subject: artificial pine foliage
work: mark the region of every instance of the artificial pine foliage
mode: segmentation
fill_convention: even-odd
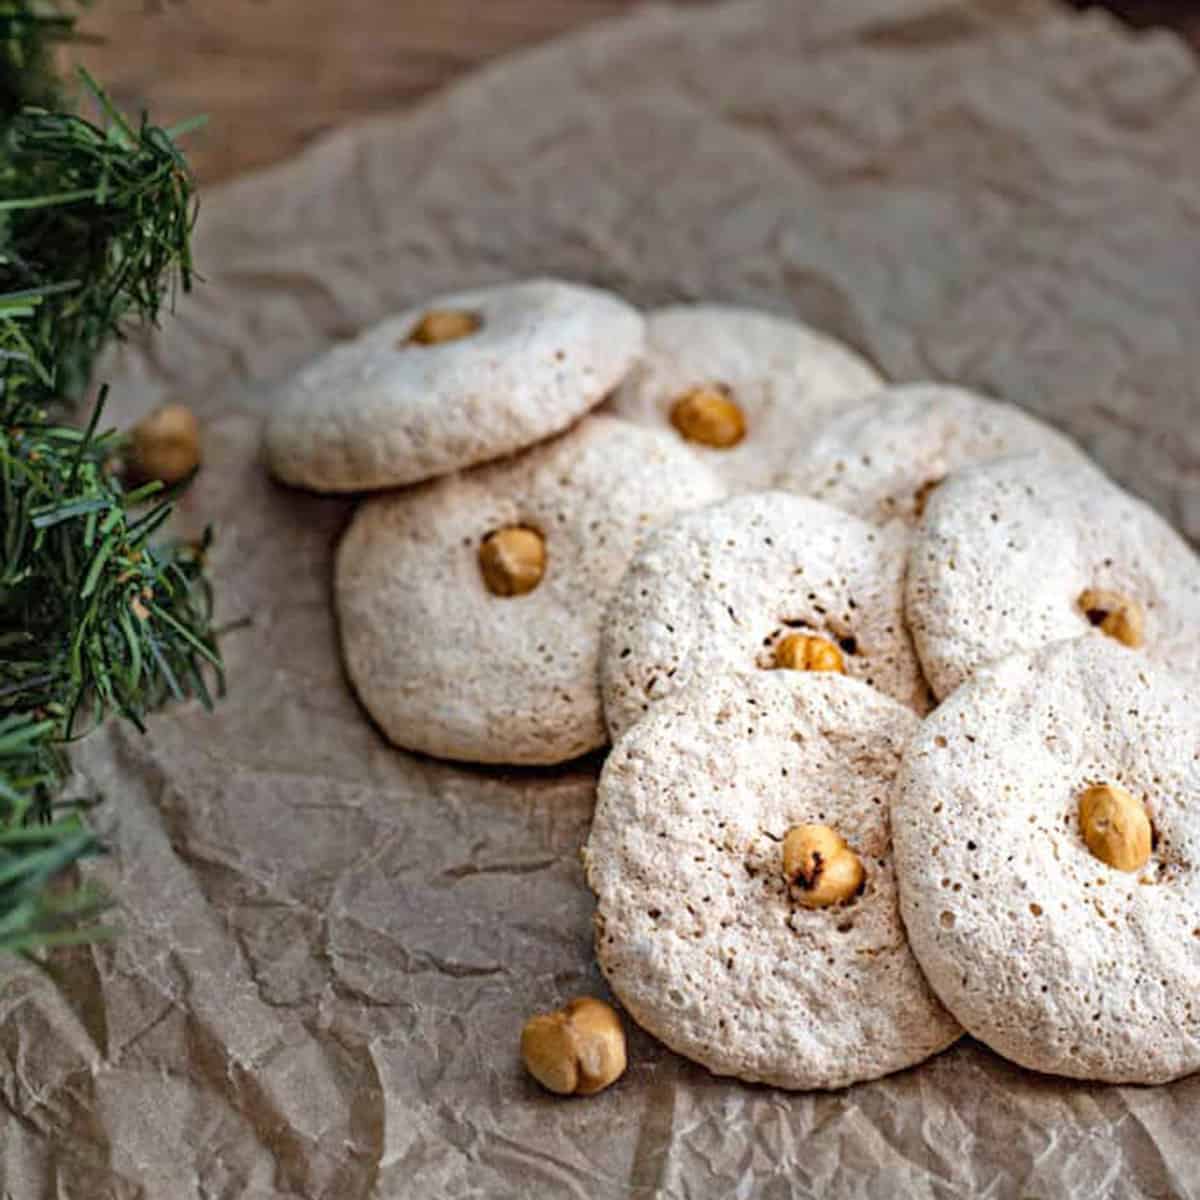
[[[172,288],[191,286],[189,240],[194,217],[193,184],[172,131],[126,121],[89,77],[81,76],[90,117],[67,112],[50,68],[50,43],[71,36],[73,21],[63,10],[21,0],[0,0],[0,948],[17,951],[94,936],[105,898],[77,884],[67,867],[102,849],[83,817],[87,801],[63,798],[69,743],[115,714],[142,728],[145,715],[167,699],[197,696],[207,704],[222,681],[200,546],[157,539],[171,506],[158,483],[127,491],[118,470],[121,436],[103,427],[103,389],[82,426],[72,419],[89,389],[94,362],[105,344],[131,322],[153,323]]]

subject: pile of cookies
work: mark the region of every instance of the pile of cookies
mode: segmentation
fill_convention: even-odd
[[[615,296],[571,283],[537,280],[441,297],[334,350],[290,381],[267,423],[267,461],[281,481],[322,491],[367,492],[338,548],[335,591],[346,670],[366,710],[395,745],[464,762],[516,764],[561,763],[612,741],[584,859],[596,901],[596,955],[616,995],[639,1025],[716,1073],[793,1088],[835,1088],[911,1066],[969,1033],[1024,1066],[1085,1079],[1157,1083],[1200,1068],[1200,644],[1200,559],[1157,514],[1116,486],[1068,439],[1018,409],[942,384],[890,386],[851,349],[777,316],[720,306],[677,306],[644,316]],[[581,1001],[527,1026],[523,1055],[536,1076],[558,1091],[596,1092],[625,1068],[620,1022],[598,1001]]]

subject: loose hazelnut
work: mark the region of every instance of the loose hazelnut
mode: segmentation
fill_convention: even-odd
[[[591,997],[581,997],[570,1001],[559,1011],[534,1016],[525,1024],[521,1036],[521,1054],[524,1065],[537,1081],[550,1091],[564,1095],[592,1095],[606,1088],[622,1075],[627,1065],[625,1036],[618,1016],[610,1005]]]
[[[861,862],[840,834],[826,825],[799,825],[788,830],[783,842],[783,871],[789,885],[796,889],[798,902],[808,908],[823,908],[847,902],[860,892],[866,875]]]
[[[1090,787],[1079,796],[1078,809],[1081,832],[1087,846],[1093,855],[1108,865],[1125,872],[1134,872],[1142,868],[1149,859],[1152,848],[1152,832],[1150,820],[1143,805],[1128,792],[1119,786],[1106,784]]]
[[[721,384],[694,388],[677,399],[671,409],[670,419],[673,426],[685,439],[714,448],[730,448],[741,442],[746,434],[746,422],[742,410],[732,398],[730,389]]]
[[[481,326],[482,322],[478,314],[469,311],[432,309],[424,314],[408,336],[406,343],[427,346],[436,345],[464,338],[476,332]]]
[[[492,532],[483,539],[479,549],[479,564],[486,586],[495,595],[509,597],[527,594],[537,587],[543,576],[546,564],[546,551],[543,537],[536,531],[522,526],[510,526]]]
[[[783,638],[776,646],[774,652],[775,668],[804,671],[845,673],[845,663],[840,649],[827,639],[818,636],[796,633]]]
[[[126,455],[126,465],[133,482],[160,481],[169,486],[183,481],[199,466],[201,456],[199,423],[193,412],[184,405],[172,404],[158,408],[134,427]]]
[[[1114,591],[1102,589],[1087,589],[1079,596],[1078,605],[1092,625],[1129,647],[1138,648],[1144,644],[1145,611],[1138,601]]]

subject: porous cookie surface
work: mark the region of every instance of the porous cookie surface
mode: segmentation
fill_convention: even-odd
[[[1003,660],[971,678],[927,720],[908,751],[895,795],[892,819],[904,919],[915,952],[935,990],[967,1029],[998,1052],[1030,1068],[1085,1079],[1154,1084],[1200,1068],[1200,763],[1195,716],[1200,700],[1194,685],[1114,643],[1084,638]],[[1157,838],[1147,867],[1130,873],[1108,866],[1088,850],[1079,825],[1078,798],[1083,789],[1106,782],[1125,789],[1145,805]]]
[[[390,740],[405,748],[466,761],[523,764],[561,762],[604,744],[605,732],[596,673],[602,611],[641,537],[659,520],[680,509],[718,499],[724,488],[707,468],[667,436],[610,418],[591,415],[561,437],[513,458],[403,492],[370,498],[360,506],[337,551],[336,598],[346,668],[360,699]],[[525,595],[497,596],[485,585],[480,566],[480,545],[490,533],[512,527],[535,530],[544,538],[545,570],[540,582]]]
[[[623,378],[642,346],[645,321],[629,304],[604,291],[553,280],[535,280],[441,296],[418,308],[382,322],[357,339],[333,349],[296,375],[282,391],[266,425],[266,454],[271,471],[282,481],[322,491],[356,491],[408,484],[506,455],[560,432],[603,398]],[[479,326],[472,333],[438,344],[422,344],[412,338],[429,312],[463,313]]]
[[[697,680],[730,670],[771,669],[779,642],[796,632],[817,635],[838,648],[846,671],[921,713],[931,701],[902,613],[908,532],[898,524],[881,530],[820,502],[782,492],[748,493],[675,518],[649,538],[635,557],[605,616],[600,662],[606,720],[614,738],[657,705]]]
[[[1040,456],[1022,456],[973,467],[955,474],[932,493],[911,547],[905,609],[926,676],[938,697],[947,695],[978,667],[1006,655],[1086,633],[1103,638],[1079,600],[1087,590],[1103,589],[1131,599],[1145,615],[1143,656],[1188,672],[1200,672],[1200,561],[1179,535],[1147,505],[1126,493],[1086,463],[1050,462]]]
[[[1023,453],[1041,452],[1054,459],[1082,461],[1086,456],[1069,438],[1015,406],[985,399],[959,387],[933,383],[889,387],[828,423],[812,440],[796,449],[779,481],[780,487],[817,498],[877,524],[898,518],[912,524],[920,517],[930,493],[947,475],[968,465]]]
[[[883,1075],[921,1061],[953,1042],[961,1030],[932,994],[908,948],[898,912],[887,801],[905,747],[920,723],[914,713],[858,682],[834,675],[762,674],[718,676],[668,700],[618,742],[602,773],[595,816],[584,856],[589,884],[597,896],[596,947],[601,968],[633,1019],[669,1046],[719,1074],[791,1088],[834,1088]],[[866,870],[863,891],[847,904],[813,910],[797,904],[782,874],[782,841],[791,826],[825,823],[843,836]]]
[[[770,314],[726,306],[676,306],[652,312],[648,318],[645,354],[612,400],[613,410],[629,419],[674,432],[670,419],[677,401],[695,388],[722,388],[744,416],[745,436],[735,445],[718,449],[691,440],[686,443],[712,465],[735,490],[771,487],[792,452],[846,404],[875,391],[884,382],[876,370],[853,350],[800,324]]]

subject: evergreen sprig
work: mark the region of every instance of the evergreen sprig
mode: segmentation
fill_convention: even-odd
[[[121,437],[102,427],[103,389],[83,429],[65,419],[72,403],[86,392],[97,355],[128,319],[153,323],[169,290],[191,285],[190,237],[194,216],[193,183],[170,130],[128,123],[86,73],[81,77],[98,119],[28,105],[36,96],[54,102],[57,93],[46,69],[48,39],[69,35],[71,22],[20,0],[0,0],[0,265],[0,949],[20,950],[93,936],[104,898],[86,887],[63,882],[69,866],[101,849],[78,802],[61,799],[68,773],[67,744],[116,713],[143,729],[146,715],[169,697],[213,699],[206,671],[222,686],[203,560],[205,546],[156,541],[172,505],[157,483],[127,491],[117,470]]]
[[[0,0],[0,112],[14,113],[27,106],[50,106],[57,102],[59,95],[58,81],[53,70],[52,55],[55,44],[76,39],[74,17],[54,0]]]
[[[171,134],[144,121],[134,129],[85,73],[86,89],[102,112],[103,127],[76,115],[25,109],[8,123],[0,153],[0,291],[26,307],[22,320],[0,328],[0,352],[21,354],[32,372],[52,372],[51,388],[59,395],[78,396],[86,387],[96,355],[129,314],[150,322],[157,318],[167,280],[187,290],[191,284],[190,236],[194,219],[191,176]]]
[[[54,738],[56,723],[51,714],[42,719],[26,714],[12,713],[0,719],[0,949],[24,953],[39,945],[70,943],[105,932],[96,927],[93,920],[106,908],[106,898],[100,890],[89,886],[60,887],[61,876],[70,865],[98,851],[97,840],[82,820],[78,802],[63,805],[59,816],[53,799],[61,787],[66,764]]]
[[[100,400],[87,430],[39,421],[0,429],[0,677],[0,709],[36,712],[59,706],[61,736],[73,739],[110,712],[120,713],[142,729],[144,716],[166,698],[195,694],[210,701],[203,666],[221,667],[210,626],[209,596],[201,571],[204,547],[151,541],[171,513],[170,502],[156,499],[162,486],[154,483],[126,493],[111,471],[117,435],[95,433],[104,400]]]

